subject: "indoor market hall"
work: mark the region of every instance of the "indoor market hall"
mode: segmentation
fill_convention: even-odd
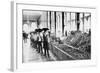
[[[23,14],[22,35],[23,36],[22,43],[23,48],[22,49],[22,59],[23,63],[32,62],[39,62],[54,61],[58,61],[81,60],[91,59],[91,13],[85,12],[71,12],[53,11],[43,11],[27,10],[23,10]]]

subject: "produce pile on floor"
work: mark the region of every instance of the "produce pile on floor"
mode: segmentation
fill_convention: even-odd
[[[67,38],[63,40],[64,43],[72,46],[79,49],[81,51],[90,53],[91,51],[91,36],[90,32],[88,33],[83,33],[80,31],[72,31],[70,35],[68,36],[67,37]]]
[[[63,43],[62,44],[54,43],[53,44],[53,45],[58,47],[60,50],[59,50],[54,47],[53,46],[52,51],[56,57],[60,60],[72,60],[73,59],[74,61],[74,59],[78,60],[82,59],[80,60],[85,59],[90,59],[91,57],[91,33],[90,32],[88,33],[83,33],[80,31],[72,31],[67,37],[66,39],[62,40]],[[72,56],[72,59],[71,58],[64,56],[66,55],[62,53],[64,52],[59,51],[61,50]],[[66,45],[71,45],[69,46],[68,46]],[[71,46],[72,46],[73,47],[69,47]]]

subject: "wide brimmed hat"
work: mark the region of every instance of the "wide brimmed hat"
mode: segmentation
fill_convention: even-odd
[[[35,29],[36,32],[42,32],[42,29]]]
[[[43,32],[44,31],[50,30],[47,28],[42,28]]]

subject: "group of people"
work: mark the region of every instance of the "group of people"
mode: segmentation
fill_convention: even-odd
[[[35,31],[31,32],[30,32],[29,36],[30,34],[30,43],[31,41],[30,45],[33,47],[31,48],[35,48],[37,52],[41,54],[42,55],[47,56],[45,57],[49,57],[49,49],[50,37],[50,33],[49,29],[45,28],[43,29],[36,29]],[[27,38],[28,34],[25,34],[23,31],[23,37],[25,41],[28,37]]]

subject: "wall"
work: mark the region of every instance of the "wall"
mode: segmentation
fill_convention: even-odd
[[[100,35],[99,33],[100,29],[100,24],[99,20],[100,22],[99,17],[100,19],[99,15],[100,16],[99,12],[100,14],[100,4],[99,0],[31,0],[35,2],[33,3],[40,4],[47,4],[60,5],[79,6],[93,6],[97,7],[98,24],[96,23],[94,28],[96,29],[94,31],[96,32],[95,35],[93,34],[92,38],[95,38],[95,42],[94,40],[96,46],[98,47],[97,50],[98,48],[97,52],[98,58],[98,63],[97,67],[81,67],[73,68],[69,68],[55,69],[57,70],[51,69],[53,70],[49,69],[44,71],[44,70],[29,72],[25,72],[28,73],[100,73],[99,70],[100,72],[100,55],[99,51],[100,53],[100,48],[99,43],[100,43],[98,39],[99,39]],[[11,40],[10,35],[11,33],[10,28],[11,30],[10,21],[11,21],[10,18],[11,17],[10,10],[10,0],[0,0],[0,35],[1,33],[0,40],[0,73],[10,73],[9,66],[10,68],[10,47],[11,43],[10,45]],[[28,1],[30,0],[26,0]],[[21,73],[23,73],[22,71]]]

